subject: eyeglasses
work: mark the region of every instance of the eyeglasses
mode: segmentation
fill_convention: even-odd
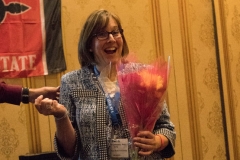
[[[122,35],[121,34],[123,33],[123,29],[117,29],[119,30],[115,30],[110,32],[104,31],[106,32],[100,32],[93,35],[95,37],[96,36],[98,40],[105,40],[109,38],[109,34],[113,34],[112,35],[116,40],[116,38],[120,38]]]

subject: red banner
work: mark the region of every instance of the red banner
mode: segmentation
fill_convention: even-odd
[[[44,0],[0,0],[0,39],[0,77],[3,78],[26,77],[45,75],[49,74],[48,73],[48,69],[46,57],[46,44],[45,27],[44,4]]]

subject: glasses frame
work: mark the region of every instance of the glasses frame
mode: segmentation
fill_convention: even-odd
[[[93,37],[97,37],[98,40],[107,40],[108,39],[110,34],[112,34],[113,38],[115,39],[116,38],[120,38],[122,36],[123,30],[124,29],[120,29],[116,30],[109,32],[106,31],[97,33],[93,35]],[[101,33],[106,33],[109,35],[107,37],[103,39],[98,37],[98,35]],[[114,37],[113,33],[117,31],[119,31],[120,35],[119,37]]]

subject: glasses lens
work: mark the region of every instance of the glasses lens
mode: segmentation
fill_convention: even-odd
[[[120,31],[118,30],[116,31],[112,31],[111,34],[114,35],[112,36],[116,38],[121,36]]]
[[[97,38],[101,40],[103,40],[108,38],[108,32],[101,32],[97,34]]]

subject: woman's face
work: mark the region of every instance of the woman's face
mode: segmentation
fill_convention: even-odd
[[[108,38],[104,40],[100,40],[96,37],[95,36],[92,42],[91,49],[94,54],[94,57],[97,63],[97,68],[101,70],[103,68],[111,62],[112,65],[116,64],[120,59],[121,57],[123,45],[123,40],[121,36],[120,37],[116,37],[114,38],[112,34],[109,34]],[[104,31],[98,31],[101,32],[105,32],[105,31],[109,32],[116,31],[119,29],[117,24],[115,20],[111,17],[109,20],[109,22]]]

